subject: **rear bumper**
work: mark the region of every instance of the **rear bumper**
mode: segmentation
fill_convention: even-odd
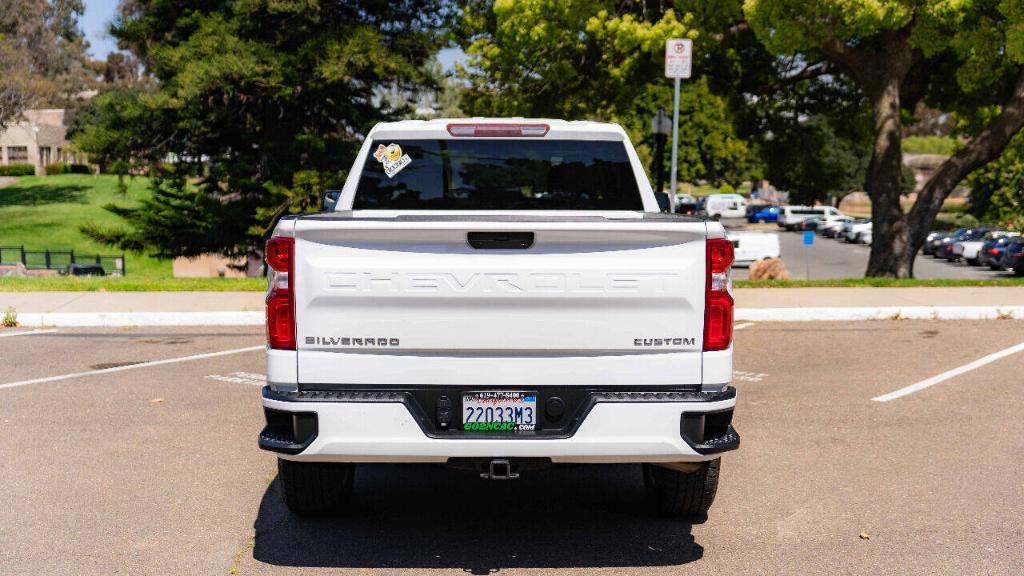
[[[403,391],[373,391],[277,392],[264,388],[263,404],[269,425],[260,434],[260,447],[277,453],[288,460],[330,462],[444,462],[453,458],[548,458],[554,463],[696,462],[713,459],[720,453],[738,448],[739,436],[730,424],[736,401],[734,388],[729,387],[720,392],[681,391],[665,392],[592,391],[579,405],[578,414],[562,429],[546,434],[510,436],[500,435],[477,435],[456,430],[439,431],[411,394]]]

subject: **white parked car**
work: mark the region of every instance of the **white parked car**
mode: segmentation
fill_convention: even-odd
[[[796,230],[800,228],[801,223],[810,218],[819,218],[825,221],[829,221],[844,217],[844,216],[837,208],[830,206],[784,206],[781,211],[778,220],[778,226],[788,230]]]
[[[746,214],[747,201],[741,194],[713,194],[705,197],[704,205],[704,209],[708,217],[717,220],[723,218],[744,218]]]
[[[817,226],[816,231],[823,236],[832,238],[836,237],[839,232],[845,223],[855,220],[851,217],[844,215],[838,215],[824,221]]]
[[[950,261],[956,261],[963,260],[971,265],[980,265],[979,257],[982,246],[988,239],[996,239],[1006,234],[1002,231],[993,231],[989,229],[981,228],[970,230],[961,238],[952,243],[950,249],[950,254],[946,259]]]
[[[513,480],[538,465],[570,463],[642,463],[645,486],[655,511],[676,517],[706,513],[718,487],[720,455],[740,445],[731,423],[737,395],[732,385],[732,245],[719,223],[661,212],[635,150],[621,127],[612,124],[547,120],[463,119],[380,123],[369,132],[332,212],[283,217],[267,245],[266,258],[271,270],[267,299],[267,385],[261,394],[266,423],[258,445],[276,454],[284,502],[297,514],[339,513],[348,508],[355,470],[360,463],[416,462],[468,467],[485,479]]]
[[[734,250],[734,265],[748,265],[758,260],[766,258],[777,258],[781,256],[779,234],[753,231],[728,232],[728,238],[733,242]]]
[[[851,221],[844,224],[840,234],[840,238],[851,243],[865,243],[865,236],[873,231],[871,220],[862,219]]]

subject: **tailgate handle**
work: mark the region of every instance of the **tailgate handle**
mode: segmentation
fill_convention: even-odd
[[[468,242],[474,249],[527,249],[531,247],[534,241],[534,232],[468,232]]]

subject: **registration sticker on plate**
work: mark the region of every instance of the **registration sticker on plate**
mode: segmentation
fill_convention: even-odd
[[[531,431],[535,429],[536,423],[537,396],[535,392],[494,391],[496,392],[483,392],[465,393],[462,397],[463,427],[464,431],[494,431],[498,432]]]

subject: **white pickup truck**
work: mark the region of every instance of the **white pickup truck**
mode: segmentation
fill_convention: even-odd
[[[620,126],[586,121],[464,119],[387,123],[371,129],[332,211],[282,219],[267,244],[266,259],[271,269],[267,300],[267,384],[262,393],[266,424],[259,436],[259,447],[277,453],[280,483],[286,505],[297,514],[335,514],[347,509],[357,463],[441,463],[470,469],[487,479],[510,480],[537,466],[566,463],[641,463],[652,509],[670,516],[704,515],[716,495],[721,453],[738,448],[739,438],[731,423],[737,395],[731,384],[733,304],[730,275],[733,248],[720,223],[661,213],[634,147]]]

